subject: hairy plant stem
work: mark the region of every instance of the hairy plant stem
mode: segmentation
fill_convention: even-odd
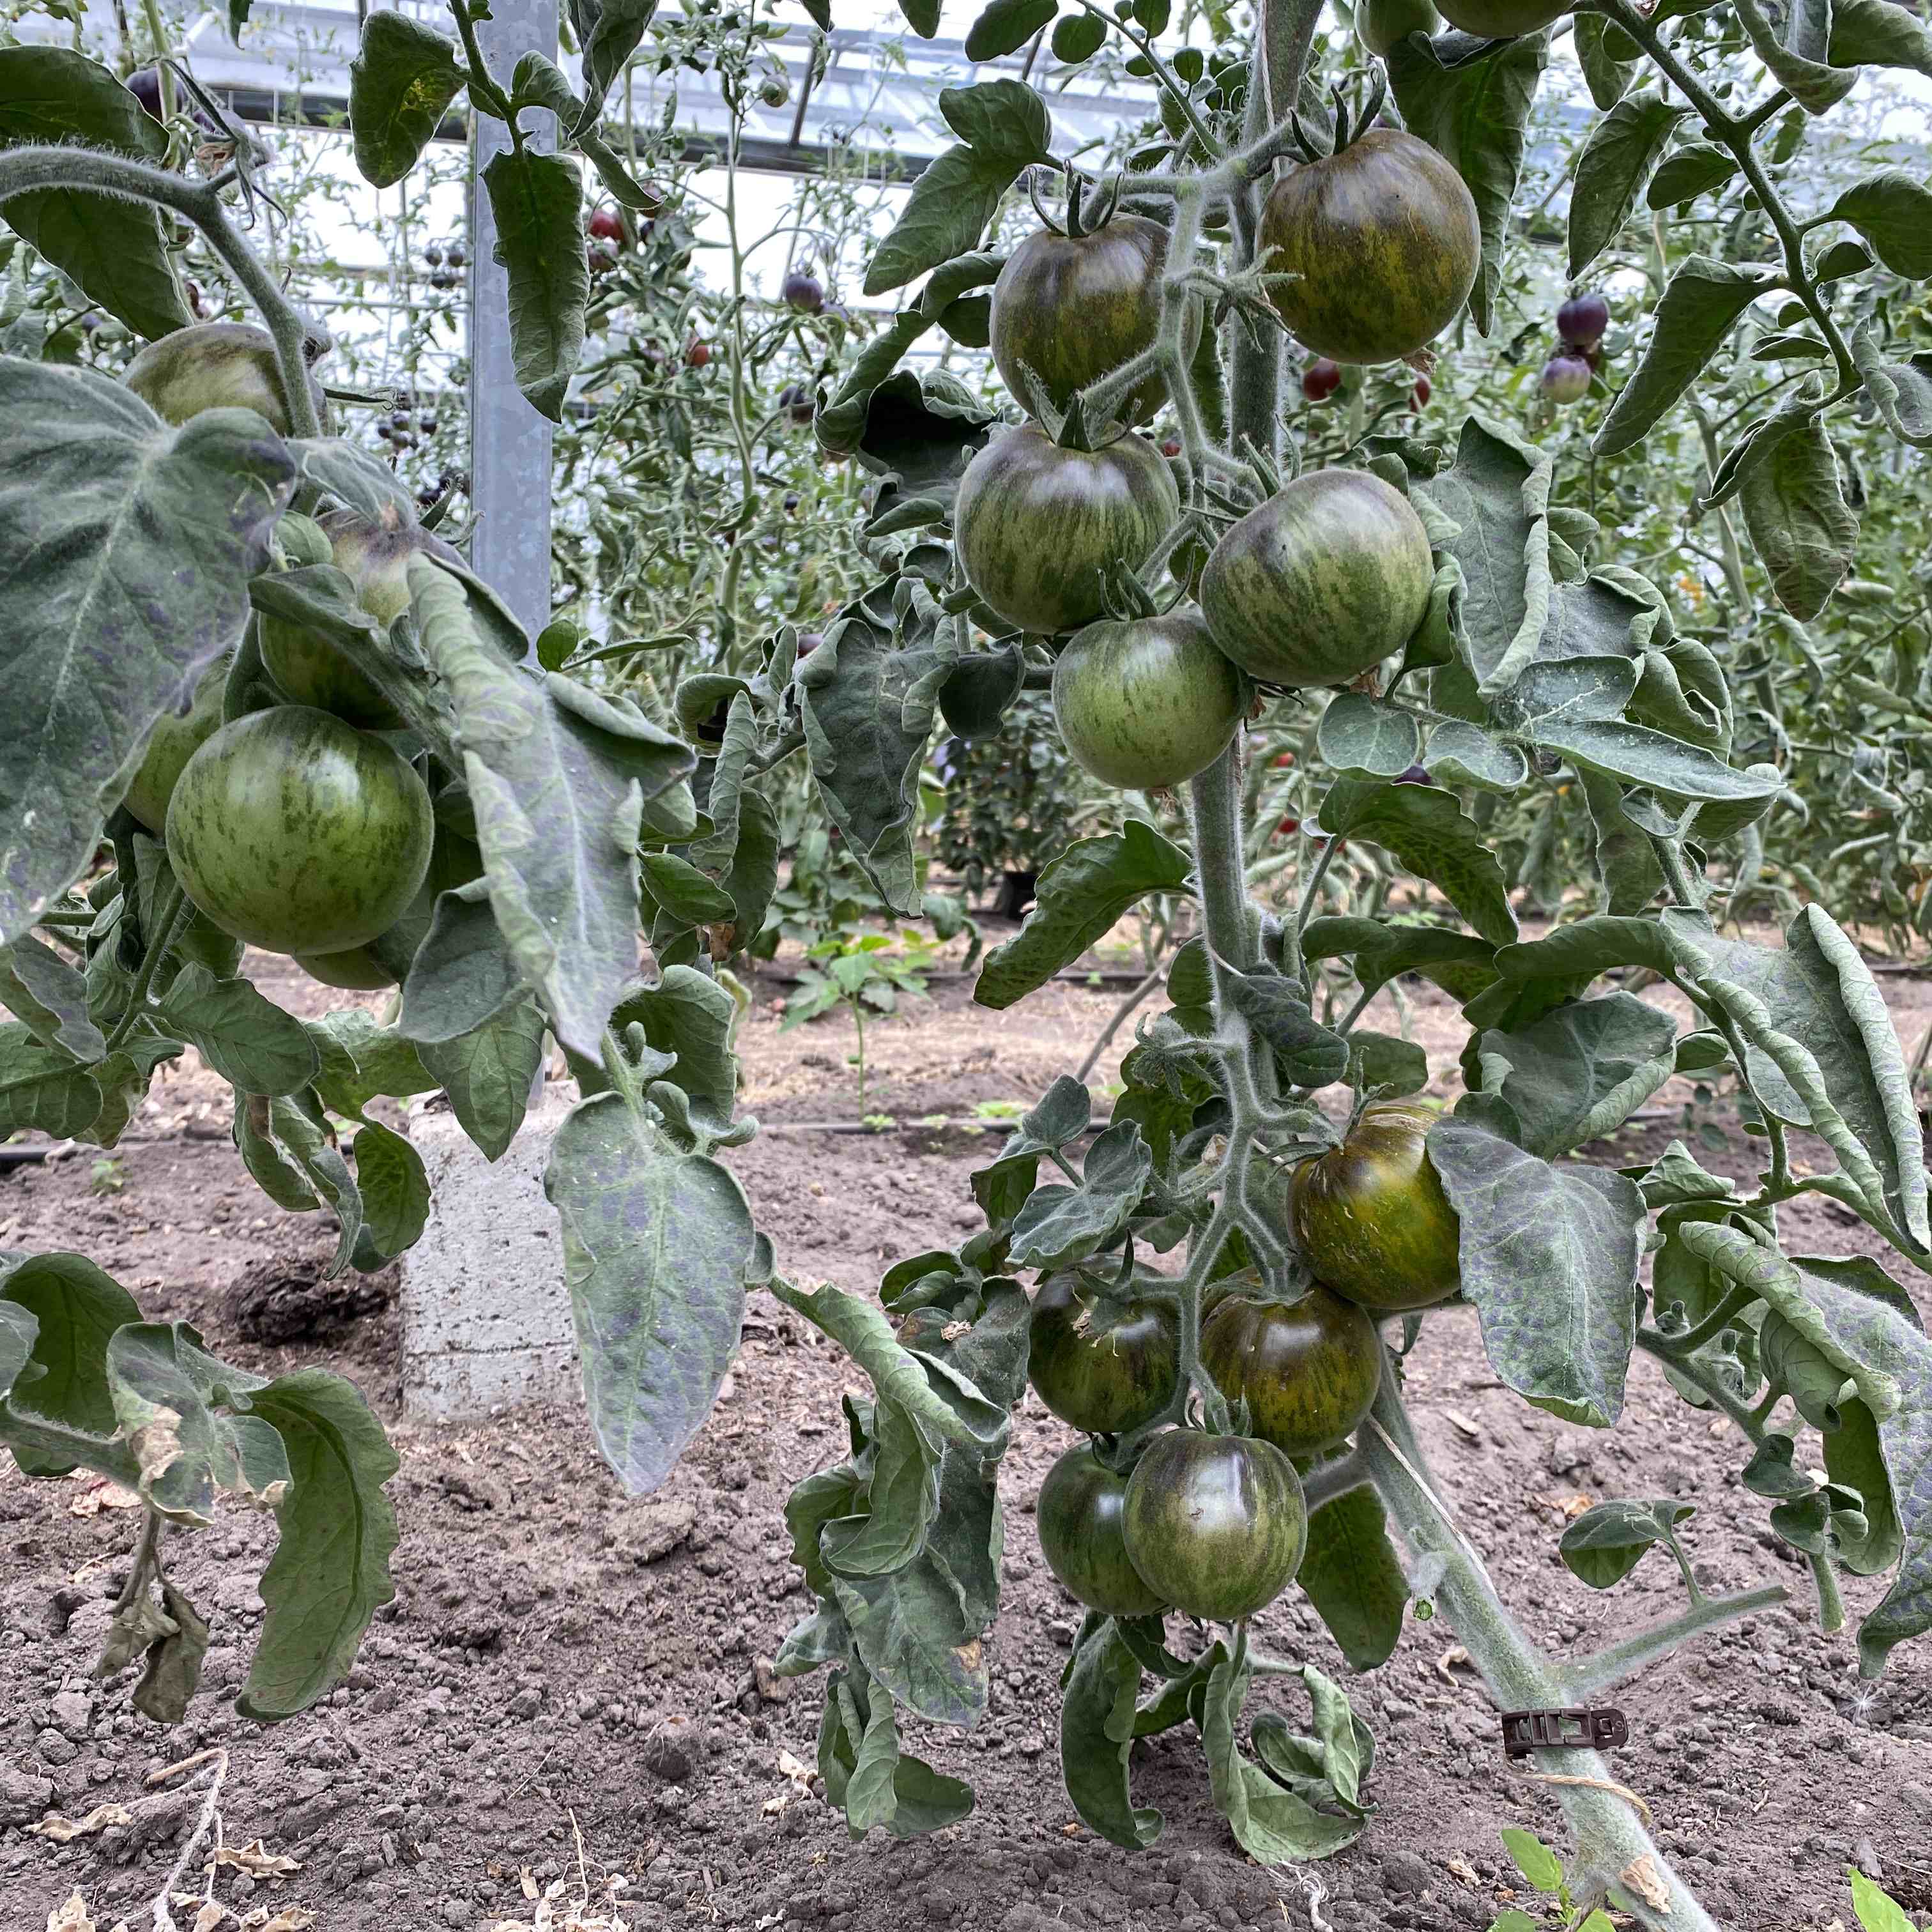
[[[1735,158],[1778,237],[1784,253],[1787,285],[1804,304],[1819,327],[1835,363],[1841,396],[1858,388],[1862,381],[1848,345],[1805,266],[1802,231],[1754,152],[1754,136],[1768,117],[1762,106],[1741,119],[1726,112],[1685,62],[1664,42],[1659,29],[1628,0],[1586,0],[1587,8],[1612,20],[1642,47],[1654,64],[1671,80],[1702,119],[1708,130]],[[1839,398],[1836,395],[1820,403],[1820,410]]]
[[[1741,1430],[1755,1448],[1762,1446],[1768,1433],[1766,1424],[1777,1404],[1778,1391],[1773,1390],[1770,1405],[1754,1408],[1731,1393],[1718,1377],[1693,1358],[1676,1353],[1677,1340],[1646,1326],[1638,1330],[1636,1346],[1665,1364],[1672,1372],[1694,1385]],[[1821,1630],[1829,1634],[1844,1628],[1846,1612],[1834,1568],[1826,1557],[1805,1552],[1818,1600]]]
[[[124,1013],[105,1041],[103,1058],[117,1051],[147,1013],[147,995],[154,976],[178,929],[193,917],[194,911],[178,881],[170,876],[158,892],[152,929],[147,932],[142,960]]]
[[[305,439],[320,436],[321,424],[310,385],[305,344],[308,332],[300,310],[287,298],[269,266],[258,256],[231,220],[215,183],[198,183],[138,160],[92,149],[28,145],[0,153],[0,207],[20,194],[42,189],[80,190],[173,210],[192,222],[256,306],[274,342],[293,436]]]
[[[1572,1700],[1575,1687],[1547,1661],[1502,1602],[1479,1558],[1455,1526],[1437,1490],[1400,1395],[1392,1366],[1384,1374],[1370,1426],[1363,1432],[1359,1450],[1394,1526],[1416,1561],[1430,1559],[1440,1570],[1433,1598],[1502,1709],[1562,1708]],[[1599,1900],[1612,1885],[1628,1895],[1640,1922],[1660,1932],[1718,1932],[1718,1928],[1667,1864],[1628,1800],[1589,1785],[1552,1786],[1576,1838],[1570,1886],[1580,1899]],[[1616,1784],[1616,1772],[1594,1750],[1560,1748],[1537,1751],[1536,1766],[1544,1772]],[[1635,1867],[1662,1888],[1666,1903],[1653,1908],[1624,1875]]]

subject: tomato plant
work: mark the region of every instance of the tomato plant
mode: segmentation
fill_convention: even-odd
[[[428,1180],[406,1138],[368,1115],[374,1099],[442,1091],[471,1137],[500,1153],[519,1127],[548,1036],[568,1061],[578,1100],[548,1156],[600,1449],[635,1490],[664,1480],[730,1368],[752,1289],[767,1292],[848,1351],[874,1392],[847,1406],[848,1453],[800,1484],[786,1512],[813,1599],[776,1664],[786,1676],[830,1666],[820,1768],[859,1831],[932,1829],[972,1795],[901,1748],[894,1707],[970,1725],[988,1698],[1012,1414],[1029,1386],[1096,1439],[1057,1465],[1040,1517],[1055,1572],[1093,1611],[1069,1663],[1060,1733],[1075,1808],[1094,1832],[1138,1847],[1153,1835],[1132,1801],[1122,1719],[1137,1732],[1192,1721],[1240,1842],[1280,1864],[1351,1842],[1366,1826],[1357,1777],[1282,1756],[1249,1622],[1291,1586],[1367,1672],[1427,1604],[1504,1702],[1592,1700],[1682,1646],[1785,1599],[1784,1585],[1695,1586],[1686,1608],[1606,1650],[1556,1660],[1533,1646],[1429,1472],[1395,1325],[1467,1318],[1501,1384],[1580,1426],[1616,1425],[1638,1354],[1726,1428],[1744,1491],[1809,1580],[1822,1628],[1847,1622],[1844,1573],[1876,1580],[1860,1601],[1861,1667],[1876,1677],[1932,1618],[1932,1350],[1876,1261],[1790,1252],[1779,1210],[1821,1194],[1922,1270],[1932,1256],[1912,1072],[1833,892],[1922,933],[1928,850],[1915,831],[1929,700],[1917,559],[1932,378],[1914,345],[1931,210],[1922,181],[1831,155],[1828,201],[1806,198],[1814,125],[1863,70],[1932,63],[1932,36],[1882,0],[1803,11],[1644,12],[1592,0],[1568,29],[1598,112],[1559,205],[1528,139],[1550,14],[1540,8],[1364,6],[1380,69],[1325,39],[1311,0],[1265,0],[1246,44],[1210,16],[1211,52],[1085,9],[1052,46],[1070,68],[1119,38],[1160,96],[1116,158],[1058,148],[1048,98],[1010,73],[946,92],[955,144],[920,176],[861,262],[814,230],[822,299],[747,287],[734,228],[729,294],[700,296],[672,134],[634,158],[602,130],[644,26],[602,14],[578,96],[526,63],[513,93],[492,73],[460,3],[453,36],[388,9],[364,22],[351,104],[358,167],[392,187],[448,110],[512,129],[493,182],[554,205],[568,248],[506,225],[517,378],[559,424],[596,559],[562,567],[569,598],[668,620],[614,644],[571,616],[531,638],[467,564],[399,466],[422,410],[389,409],[387,460],[327,432],[309,367],[316,340],[242,219],[254,206],[246,130],[217,124],[194,160],[114,76],[69,47],[0,47],[0,97],[45,104],[0,148],[0,209],[34,256],[0,365],[2,650],[34,729],[0,745],[0,1124],[114,1144],[158,1068],[194,1046],[233,1089],[232,1133],[278,1204],[333,1216],[338,1267],[374,1268],[418,1238]],[[876,1300],[784,1274],[720,1150],[756,1130],[736,1113],[736,1003],[718,962],[768,928],[781,848],[854,902],[861,880],[896,919],[934,914],[920,844],[941,727],[970,748],[1023,727],[1085,756],[1102,782],[1186,788],[1144,809],[1089,796],[974,998],[1002,1011],[1045,986],[1134,908],[1196,926],[1137,1026],[1108,1119],[1057,1080],[972,1178],[982,1227],[888,1270]],[[80,1256],[10,1255],[0,1270],[0,1436],[35,1474],[86,1466],[134,1489],[144,1525],[106,1662],[147,1656],[180,1715],[200,1656],[167,1604],[166,1535],[206,1522],[218,1492],[276,1510],[286,1553],[243,1710],[286,1716],[338,1683],[392,1586],[380,1430],[346,1384],[302,1373],[257,1382],[165,1325]],[[1102,292],[1055,293],[1094,366],[1059,372],[1022,346],[1004,396],[914,350],[990,340],[1002,308],[1016,332],[1029,311],[983,295],[1120,223],[1151,223],[1141,266]],[[1580,1895],[1672,1932],[1712,1923],[1594,1753],[1562,1786]],[[1636,1172],[1590,1156],[1668,1081],[1724,1083],[1763,1159],[1753,1178],[1714,1175],[1679,1142]],[[322,974],[389,978],[394,1013],[302,1024],[240,970],[236,935],[296,950]],[[732,99],[781,92],[755,10],[653,24],[666,69],[718,62]],[[1606,1498],[1565,1529],[1556,1553],[1610,1588],[1676,1513]],[[1551,342],[1555,272],[1523,265],[1563,205],[1564,288],[1607,298],[1554,316],[1562,358],[1595,376],[1559,418],[1536,375]],[[222,723],[184,759],[160,842],[130,794],[218,674]],[[1364,1023],[1422,975],[1459,1004],[1454,1065]],[[585,164],[648,229],[589,286],[580,248]],[[397,721],[385,739],[290,701],[334,658]],[[1196,703],[1134,712],[1123,635],[1191,665]],[[1042,32],[1039,8],[989,6],[969,28],[974,63],[998,62]],[[1289,338],[1339,365],[1334,407],[1281,406]],[[66,284],[113,320],[133,382],[76,365],[87,334]],[[190,260],[260,336],[196,337]],[[586,368],[583,328],[635,308],[621,350]],[[538,152],[521,119],[536,86],[568,154]],[[1064,234],[1009,243],[1064,182]],[[1450,328],[1424,422],[1414,363]],[[637,476],[599,469],[596,438],[624,433]],[[572,382],[602,396],[588,430],[562,424]],[[85,202],[83,226],[43,220],[50,190]],[[1262,1333],[1308,1346],[1260,1376]],[[1781,943],[1743,928],[1742,905],[1778,911]]]

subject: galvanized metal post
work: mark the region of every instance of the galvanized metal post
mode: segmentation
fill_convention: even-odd
[[[471,499],[478,520],[471,560],[478,574],[502,596],[534,640],[550,615],[552,427],[517,389],[510,346],[506,271],[494,260],[496,232],[481,177],[490,158],[511,145],[503,123],[478,115],[471,155],[470,290]],[[506,87],[518,57],[533,50],[554,60],[558,40],[558,0],[493,0],[490,17],[477,23],[480,46],[491,71]],[[546,112],[526,110],[523,124],[538,147],[555,148],[555,118]]]

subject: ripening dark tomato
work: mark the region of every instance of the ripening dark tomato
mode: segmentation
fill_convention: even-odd
[[[1413,386],[1412,393],[1412,406],[1418,411],[1427,405],[1432,392],[1430,380],[1426,375],[1418,375]]]
[[[1384,1102],[1368,1106],[1342,1146],[1295,1168],[1291,1192],[1292,1225],[1306,1262],[1318,1280],[1338,1294],[1374,1312],[1404,1312],[1431,1306],[1455,1292],[1460,1285],[1460,1222],[1426,1156],[1424,1139],[1436,1110],[1414,1102]]]
[[[1318,357],[1310,362],[1301,373],[1300,384],[1304,398],[1310,402],[1320,402],[1333,395],[1342,382],[1342,374],[1340,364],[1327,357]]]
[[[1125,788],[1163,789],[1180,785],[1214,762],[1232,739],[1246,706],[1246,686],[1238,671],[1220,652],[1198,614],[1183,609],[1129,621],[1102,620],[1078,632],[1056,662],[1052,684],[1054,716],[1070,752],[1085,770],[1107,784]]]
[[[1202,1324],[1200,1358],[1226,1398],[1248,1402],[1252,1432],[1294,1458],[1313,1455],[1342,1442],[1360,1424],[1374,1401],[1382,1372],[1382,1348],[1375,1324],[1363,1309],[1318,1284],[1292,1306],[1235,1297],[1222,1300]]]
[[[220,726],[229,660],[224,658],[208,668],[196,686],[188,711],[181,716],[164,712],[153,727],[144,750],[142,761],[122,801],[130,812],[158,838],[164,832],[168,805],[181,773],[190,757]]]
[[[1405,358],[1425,347],[1460,311],[1474,284],[1480,257],[1480,238],[1474,199],[1452,165],[1426,142],[1404,132],[1375,128],[1336,154],[1298,168],[1274,184],[1264,206],[1259,236],[1268,272],[1296,274],[1301,279],[1274,284],[1270,298],[1291,333],[1315,353],[1345,363],[1372,364]]]
[[[1511,38],[1535,32],[1571,10],[1570,0],[1446,0],[1446,4],[1438,4],[1438,11],[1453,26],[1484,38]]]
[[[1050,1276],[1035,1292],[1030,1324],[1029,1373],[1034,1388],[1048,1409],[1063,1420],[1091,1434],[1119,1434],[1139,1427],[1161,1414],[1174,1396],[1178,1370],[1178,1319],[1171,1305],[1149,1300],[1127,1302],[1118,1322],[1100,1333],[1101,1312],[1073,1270]]]
[[[1042,1484],[1036,1504],[1036,1526],[1042,1552],[1052,1574],[1076,1598],[1089,1607],[1117,1617],[1136,1617],[1155,1614],[1168,1606],[1141,1577],[1127,1557],[1122,1531],[1127,1480],[1101,1463],[1089,1445],[1082,1443],[1059,1457]]]
[[[1160,445],[1162,456],[1172,460],[1181,454],[1183,446],[1179,438],[1168,437]]]
[[[220,929],[264,950],[297,956],[335,952],[370,942],[397,921],[413,900],[428,869],[435,829],[429,795],[412,768],[382,740],[313,708],[284,705],[223,725],[190,758],[174,788],[165,827],[170,863],[189,898]]]
[[[1551,357],[1545,364],[1540,376],[1540,388],[1544,396],[1553,403],[1566,405],[1579,400],[1588,393],[1592,381],[1591,364],[1583,356],[1566,350]]]
[[[622,220],[613,210],[599,208],[592,212],[587,224],[589,233],[594,238],[620,248],[624,244],[626,236]]]
[[[1298,477],[1222,536],[1202,576],[1200,604],[1217,644],[1236,663],[1261,682],[1297,688],[1346,682],[1405,645],[1426,610],[1434,572],[1428,537],[1419,518],[1401,493],[1372,472],[1328,468]]]
[[[1414,32],[1433,35],[1442,24],[1432,0],[1360,0],[1355,9],[1355,30],[1364,46],[1373,54],[1385,58],[1397,45]]]
[[[1600,342],[1609,325],[1610,313],[1607,302],[1601,293],[1592,291],[1571,297],[1560,305],[1556,318],[1558,339],[1566,347],[1580,350]]]
[[[778,406],[794,424],[808,426],[814,419],[814,401],[812,392],[803,385],[794,383],[786,386],[778,398]]]
[[[1030,414],[1036,413],[1036,403],[1025,373],[1030,369],[1055,409],[1064,410],[1076,392],[1151,346],[1158,333],[1168,238],[1166,228],[1145,217],[1118,214],[1097,229],[1078,236],[1043,230],[1028,238],[1009,258],[994,285],[991,298],[990,346],[999,374],[1011,394]],[[1150,418],[1166,394],[1165,380],[1156,374],[1144,380],[1118,404],[1114,414],[1131,424]]]
[[[266,331],[251,325],[219,322],[194,324],[162,337],[142,350],[122,376],[123,382],[166,421],[178,426],[206,410],[221,406],[253,409],[283,436],[292,434],[292,424],[273,340]],[[310,375],[310,392],[326,429],[328,415],[321,386]]]
[[[1391,782],[1398,784],[1427,784],[1431,782],[1430,776],[1426,766],[1418,764],[1412,764]]]
[[[712,352],[709,344],[703,340],[694,338],[688,343],[685,352],[685,360],[688,366],[694,369],[701,369],[707,366],[711,359]]]
[[[147,116],[159,122],[162,117],[162,94],[158,68],[150,67],[136,70],[128,76],[124,85],[134,94]]]
[[[586,250],[586,269],[592,276],[602,275],[616,266],[616,256],[603,247],[592,247]]]
[[[782,298],[787,304],[797,312],[815,315],[821,311],[824,304],[824,288],[816,278],[807,272],[795,271],[786,276],[782,286]]]
[[[1157,1436],[1137,1463],[1127,1485],[1123,1529],[1127,1554],[1136,1570],[1154,1592],[1185,1614],[1210,1621],[1234,1621],[1255,1613],[1280,1595],[1298,1570],[1306,1541],[1306,1508],[1300,1481],[1288,1458],[1271,1444],[1252,1437],[1211,1436],[1186,1427]]]
[[[956,497],[954,526],[958,554],[974,590],[999,616],[1029,632],[1047,634],[1077,628],[1106,614],[1103,570],[1117,561],[1138,568],[1179,516],[1179,492],[1167,464],[1153,444],[1130,434],[1094,452],[1078,451],[1057,446],[1036,424],[1029,423],[996,435],[968,464]]]

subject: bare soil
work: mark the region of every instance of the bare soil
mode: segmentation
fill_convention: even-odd
[[[204,1694],[172,1732],[132,1712],[127,1680],[97,1687],[88,1672],[132,1541],[136,1516],[89,1480],[0,1483],[0,1932],[34,1932],[78,1888],[100,1927],[143,1927],[199,1796],[148,1785],[151,1772],[216,1746],[229,1753],[221,1827],[230,1847],[256,1839],[300,1868],[278,1880],[223,1866],[214,1895],[235,1913],[341,1932],[528,1922],[553,1880],[598,1898],[619,1878],[629,1926],[1034,1928],[1482,1928],[1513,1897],[1498,1827],[1520,1822],[1564,1841],[1550,1792],[1504,1757],[1492,1704],[1440,1623],[1418,1623],[1372,1679],[1354,1678],[1296,1592],[1260,1618],[1263,1640],[1341,1678],[1380,1738],[1372,1826],[1360,1844],[1326,1864],[1272,1874],[1246,1860],[1212,1809],[1191,1731],[1137,1749],[1135,1796],[1167,1821],[1152,1850],[1130,1856],[1078,1828],[1057,1774],[1057,1676],[1078,1616],[1040,1558],[1028,1500],[1069,1432],[1030,1402],[1019,1414],[1007,1474],[1006,1608],[991,1637],[992,1712],[970,1736],[908,1724],[908,1745],[976,1787],[974,1816],[926,1841],[854,1843],[812,1790],[819,1684],[774,1684],[760,1668],[807,1604],[780,1516],[788,1486],[840,1454],[838,1397],[857,1373],[769,1297],[754,1296],[729,1394],[661,1492],[628,1499],[596,1461],[580,1412],[535,1406],[465,1426],[428,1427],[402,1418],[392,1281],[322,1284],[327,1232],[266,1202],[241,1168],[212,1082],[191,1068],[173,1073],[111,1165],[88,1154],[0,1173],[0,1249],[79,1248],[113,1271],[158,1317],[194,1320],[218,1352],[262,1370],[318,1362],[355,1378],[385,1415],[401,1456],[398,1598],[373,1628],[350,1682],[318,1710],[272,1730],[234,1715],[273,1525],[239,1516],[170,1549],[175,1574],[217,1626]],[[1932,1924],[1932,1642],[1904,1648],[1879,1686],[1860,1684],[1851,1633],[1822,1637],[1806,1585],[1736,1480],[1744,1456],[1735,1430],[1686,1408],[1640,1358],[1622,1426],[1592,1435],[1526,1407],[1489,1372],[1470,1313],[1432,1318],[1410,1365],[1422,1437],[1506,1596],[1552,1646],[1591,1646],[1678,1606],[1672,1567],[1654,1554],[1618,1592],[1589,1592],[1556,1558],[1565,1511],[1604,1495],[1678,1496],[1700,1506],[1688,1529],[1700,1578],[1713,1588],[1783,1580],[1788,1606],[1654,1668],[1618,1694],[1633,1739],[1615,1762],[1721,1924],[1749,1932],[1853,1924],[1844,1867],[1856,1858]],[[889,1261],[976,1226],[966,1175],[992,1154],[992,1137],[907,1127],[868,1136],[770,1133],[733,1157],[788,1274],[868,1290]],[[1101,1030],[1120,993],[1061,982],[1014,1013],[976,1010],[960,983],[871,1033],[871,1112],[905,1123],[1035,1096]],[[749,1109],[770,1124],[854,1118],[849,1026],[836,1018],[784,1034],[766,982],[743,1036]],[[1801,1252],[1876,1252],[1866,1231],[1830,1204],[1786,1210],[1787,1243]],[[1450,1094],[1460,1027],[1445,1000],[1418,986],[1409,1021]],[[76,1819],[104,1804],[130,1816],[64,1846],[26,1830],[51,1808]],[[1910,1044],[1932,1010],[1932,988],[1900,977],[1883,982]],[[1653,1122],[1594,1152],[1620,1165],[1650,1158],[1678,1129]],[[324,990],[256,961],[285,1004],[319,1011]],[[1748,1150],[1726,1112],[1729,1145],[1700,1157],[1743,1172]],[[1877,1590],[1851,1586],[1853,1617]]]

